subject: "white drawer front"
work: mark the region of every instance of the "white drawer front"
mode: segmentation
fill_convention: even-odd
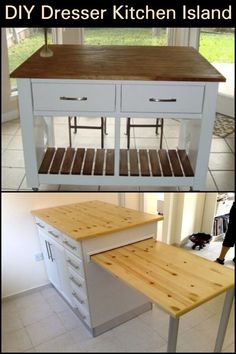
[[[53,237],[51,238],[61,243],[62,241],[62,236],[61,232],[56,229],[48,224],[47,224],[43,221],[37,218],[36,219],[36,225],[39,230],[42,230],[47,233],[48,236]]]
[[[76,285],[72,284],[71,289],[71,293],[72,295],[79,304],[84,308],[86,312],[89,312],[89,307],[87,298],[85,294],[81,292],[77,289]]]
[[[68,267],[68,274],[70,282],[72,288],[75,287],[76,287],[77,291],[82,292],[85,296],[87,293],[86,284],[84,279],[70,267]]]
[[[65,251],[67,266],[72,269],[76,272],[81,276],[84,277],[84,273],[82,260],[80,258],[76,257],[72,254],[66,250]]]
[[[200,113],[202,109],[204,93],[204,86],[182,85],[122,85],[122,95],[121,112],[144,112],[153,113],[157,112],[164,113]]]
[[[57,83],[33,83],[32,87],[33,93],[34,110],[65,111],[85,112],[90,111],[115,111],[115,85],[93,84],[89,84]]]
[[[64,247],[74,254],[82,259],[82,252],[81,243],[70,238],[64,235],[63,236],[63,240],[62,242]]]

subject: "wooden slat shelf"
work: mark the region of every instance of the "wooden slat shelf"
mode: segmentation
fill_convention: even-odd
[[[120,149],[120,167],[119,171],[120,176],[167,177],[188,177],[195,176],[188,156],[185,150],[154,150],[140,149],[141,150],[130,149],[132,150]],[[77,150],[73,148],[62,148],[48,147],[45,153],[43,160],[39,169],[39,174],[62,174],[104,176],[114,176],[114,149],[88,149],[78,148]]]

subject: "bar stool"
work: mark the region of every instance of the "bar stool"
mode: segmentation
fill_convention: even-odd
[[[144,127],[142,128],[151,127],[155,127],[155,134],[158,135],[158,128],[160,128],[160,149],[162,149],[163,138],[164,120],[163,118],[157,118],[156,120],[156,124],[131,124],[131,119],[132,118],[128,117],[126,122],[126,126],[127,144],[127,149],[131,148],[130,147],[130,128],[133,127]]]
[[[74,134],[78,133],[77,132],[77,129],[100,129],[101,131],[101,147],[103,150],[104,146],[104,135],[107,135],[106,124],[106,117],[101,117],[101,124],[98,126],[91,126],[79,125],[78,121],[79,117],[75,116],[69,116],[68,119],[69,137],[69,145],[71,148],[72,144],[71,130],[74,129]],[[74,120],[74,124],[72,123],[72,119]]]

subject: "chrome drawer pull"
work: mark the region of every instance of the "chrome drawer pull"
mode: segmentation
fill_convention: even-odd
[[[79,266],[75,265],[69,258],[67,261],[68,265],[69,264],[75,269],[79,269]]]
[[[45,226],[39,223],[37,223],[35,224],[44,229],[45,227]]]
[[[83,96],[84,97],[71,97],[61,96],[60,99],[61,100],[77,101],[87,101],[87,97]]]
[[[174,98],[167,99],[149,98],[149,101],[152,102],[175,102],[178,100]]]
[[[75,309],[77,309],[80,314],[80,316],[81,316],[83,320],[87,318],[86,317],[84,314],[83,316],[76,305]]]
[[[76,247],[71,245],[68,241],[64,240],[63,243],[69,247],[74,250],[76,249]]]
[[[56,234],[52,232],[54,231],[48,231],[49,233],[50,234],[56,238],[60,237]]]
[[[79,298],[76,293],[77,292],[73,291],[72,294],[80,304],[84,304],[84,301],[80,299]]]
[[[79,287],[82,287],[82,284],[77,282],[72,275],[71,277],[68,278],[73,282],[73,283]]]

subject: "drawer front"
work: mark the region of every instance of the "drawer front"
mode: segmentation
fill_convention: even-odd
[[[82,259],[82,252],[81,243],[70,238],[65,235],[63,235],[62,238],[62,242],[64,247],[71,252]]]
[[[32,87],[33,93],[34,110],[69,111],[73,112],[100,111],[115,111],[115,85],[93,84],[89,84],[57,83],[33,83]]]
[[[122,85],[122,95],[121,112],[141,112],[153,113],[157,112],[164,113],[201,113],[202,111],[204,92],[204,86],[178,85]]]
[[[84,272],[82,260],[80,258],[76,257],[71,253],[66,250],[65,251],[67,266],[67,267],[72,269],[73,270],[81,276],[84,277]]]
[[[68,267],[68,274],[71,286],[73,288],[75,287],[78,292],[82,292],[86,297],[87,292],[85,280],[77,273],[70,267]]]
[[[76,310],[76,312],[78,312],[80,318],[90,327],[91,327],[90,315],[89,314],[85,309],[85,308],[78,303],[74,298],[75,297],[72,297],[73,301],[72,305]]]
[[[51,238],[61,243],[62,243],[62,235],[60,231],[59,231],[53,227],[47,224],[41,220],[37,218],[36,221],[36,225],[39,230],[41,230],[45,231],[48,235],[48,236],[53,237]]]
[[[86,295],[79,291],[76,285],[72,284],[71,288],[71,292],[72,296],[84,309],[84,311],[89,312],[89,309],[88,300],[86,296]]]

